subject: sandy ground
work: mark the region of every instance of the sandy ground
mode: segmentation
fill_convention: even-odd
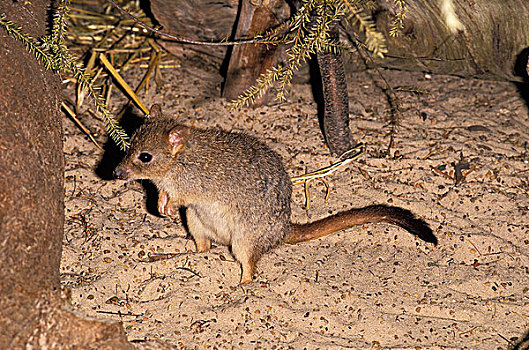
[[[91,317],[121,320],[130,339],[139,347],[168,345],[176,348],[349,349],[508,349],[518,345],[529,330],[529,118],[526,104],[513,84],[394,71],[382,71],[401,99],[402,116],[389,156],[379,156],[388,148],[389,105],[379,88],[380,79],[375,72],[359,73],[349,78],[351,128],[356,138],[369,146],[363,157],[327,177],[332,193],[325,203],[325,187],[320,181],[311,183],[311,208],[306,212],[303,186],[295,186],[293,198],[293,221],[305,222],[351,207],[382,203],[408,208],[429,222],[440,242],[437,247],[424,243],[397,227],[380,223],[360,226],[312,242],[276,248],[260,261],[254,284],[237,286],[241,270],[225,246],[214,246],[210,252],[198,254],[180,223],[156,215],[155,192],[146,185],[107,179],[108,171],[117,160],[113,153],[100,151],[69,120],[65,120],[66,188],[66,226],[61,271],[63,284],[72,288],[72,305]],[[142,97],[147,106],[159,102],[167,114],[177,114],[183,123],[247,132],[260,138],[282,155],[292,177],[335,162],[323,142],[309,85],[295,85],[287,104],[230,112],[226,102],[218,97],[221,79],[216,75],[191,68],[164,71],[165,86]],[[464,179],[456,186],[453,173],[462,156],[470,168],[463,170]],[[84,121],[102,142],[101,123],[89,118]],[[137,79],[141,72],[129,73],[129,79]],[[117,108],[123,100],[115,98]]]

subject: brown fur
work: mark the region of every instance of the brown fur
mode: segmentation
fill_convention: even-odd
[[[160,193],[158,206],[161,214],[175,216],[178,207],[185,207],[189,231],[195,241],[198,251],[203,252],[209,250],[212,240],[230,247],[234,256],[242,265],[241,283],[251,282],[257,261],[264,253],[284,242],[291,244],[320,237],[351,226],[367,222],[389,222],[400,226],[427,241],[437,243],[437,239],[424,221],[417,219],[408,211],[400,208],[384,206],[374,206],[351,210],[305,225],[291,224],[291,182],[279,155],[255,138],[242,134],[210,129],[205,130],[183,126],[173,119],[163,118],[160,107],[156,105],[151,109],[151,117],[134,135],[129,151],[115,172],[116,177],[123,179],[149,179],[156,185]]]

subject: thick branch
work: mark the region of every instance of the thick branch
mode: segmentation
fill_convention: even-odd
[[[349,109],[347,87],[343,62],[341,54],[325,51],[321,51],[316,54],[322,80],[324,103],[323,128],[326,141],[331,152],[339,155],[353,147],[354,141],[349,128]],[[331,32],[332,39],[338,42],[339,36],[336,26]]]

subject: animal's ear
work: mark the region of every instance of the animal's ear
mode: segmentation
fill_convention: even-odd
[[[191,132],[190,128],[185,126],[180,125],[173,128],[169,133],[168,142],[171,147],[171,153],[173,157],[174,157],[181,152],[185,144],[189,138]]]
[[[150,109],[149,114],[150,118],[156,119],[157,118],[161,118],[163,115],[161,107],[159,104],[153,104]]]

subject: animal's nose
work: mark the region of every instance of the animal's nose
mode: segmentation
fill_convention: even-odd
[[[128,178],[130,174],[130,170],[127,169],[120,166],[118,166],[114,171],[114,176],[115,178],[123,180],[128,179]]]

